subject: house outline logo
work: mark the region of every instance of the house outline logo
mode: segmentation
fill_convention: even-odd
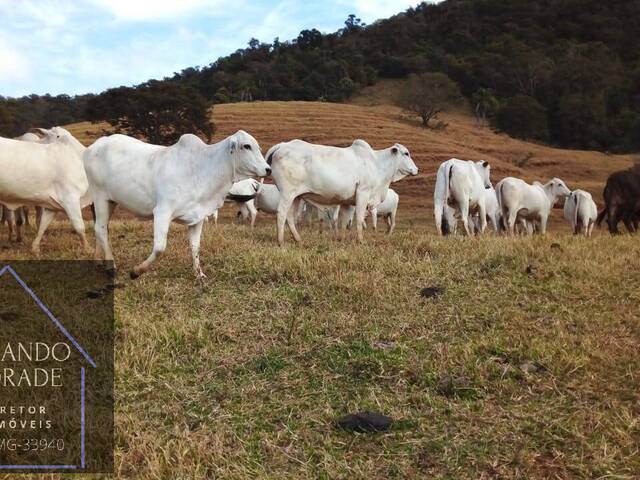
[[[66,471],[86,468],[86,370],[83,365],[80,369],[80,458],[79,465],[66,464],[62,465],[0,465],[0,471],[5,470],[61,470]],[[11,266],[7,264],[0,269],[0,279],[5,273],[9,273],[26,293],[31,297],[41,311],[67,339],[75,348],[89,365],[94,369],[98,368],[96,363],[82,346],[69,332],[64,326],[51,312],[47,307]]]

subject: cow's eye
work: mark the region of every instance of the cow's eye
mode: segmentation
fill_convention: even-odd
[[[408,154],[410,153],[406,152],[403,154],[408,157],[410,155]]]
[[[249,150],[251,150],[251,145],[247,144],[245,144],[243,148]]]

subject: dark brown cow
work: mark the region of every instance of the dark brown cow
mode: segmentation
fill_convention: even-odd
[[[617,225],[622,220],[630,233],[637,231],[640,218],[640,172],[633,170],[626,170],[613,173],[608,178],[604,191],[605,209],[598,215],[597,224],[600,225],[603,219],[606,217],[610,233],[615,234],[619,233]]]

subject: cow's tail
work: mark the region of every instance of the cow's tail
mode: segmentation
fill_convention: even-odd
[[[573,195],[574,199],[574,205],[575,209],[574,216],[574,233],[578,233],[579,231],[579,221],[580,217],[579,213],[581,201],[580,200],[581,195],[575,194]]]
[[[448,221],[447,210],[449,199],[450,189],[450,185],[452,177],[454,164],[450,165],[448,172],[445,168],[445,190],[442,217],[441,224],[441,228],[442,234],[446,236],[451,233],[451,227]]]
[[[498,205],[500,213],[500,228],[503,230],[507,230],[508,226],[507,224],[508,214],[505,210],[503,193],[504,183],[501,183],[498,185],[497,196]]]
[[[250,195],[230,194],[232,193],[227,194],[226,199],[226,200],[231,201],[238,203],[245,203],[249,201],[254,199],[257,195],[257,191],[256,193]]]

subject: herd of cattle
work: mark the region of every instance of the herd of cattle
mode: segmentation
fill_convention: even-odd
[[[177,222],[188,226],[194,269],[198,277],[205,277],[199,262],[200,239],[204,222],[210,218],[217,220],[218,209],[227,201],[239,203],[238,215],[254,224],[258,211],[276,214],[278,243],[283,244],[286,224],[296,242],[302,239],[295,225],[308,221],[327,222],[333,230],[343,232],[353,224],[361,242],[368,214],[375,230],[378,215],[386,218],[390,234],[394,229],[399,197],[389,184],[419,173],[408,149],[399,143],[378,151],[362,140],[356,140],[346,148],[311,144],[298,139],[272,146],[264,159],[257,141],[250,134],[240,131],[215,144],[206,144],[195,135],[183,135],[177,143],[168,147],[149,144],[124,135],[105,136],[86,148],[65,129],[55,126],[51,129],[37,129],[16,139],[0,138],[0,201],[3,221],[9,223],[9,238],[21,239],[22,225],[28,222],[27,207],[36,207],[37,233],[31,249],[38,254],[42,237],[57,211],[64,211],[86,250],[90,250],[85,234],[82,209],[92,203],[96,238],[95,259],[114,262],[107,228],[115,207],[119,204],[140,218],[153,218],[153,249],[148,258],[134,267],[130,277],[135,278],[147,271],[165,250],[170,222]],[[441,164],[437,172],[434,200],[435,223],[439,234],[455,233],[460,220],[467,235],[483,233],[489,222],[496,231],[545,234],[551,208],[564,198],[564,213],[574,232],[590,236],[595,224],[607,220],[611,233],[618,233],[617,224],[622,220],[630,232],[637,230],[640,217],[640,173],[630,170],[611,174],[604,191],[605,207],[599,215],[591,195],[583,190],[571,191],[561,179],[555,178],[544,184],[507,177],[492,187],[489,162],[451,159]],[[265,184],[261,179],[270,175],[275,184]]]

